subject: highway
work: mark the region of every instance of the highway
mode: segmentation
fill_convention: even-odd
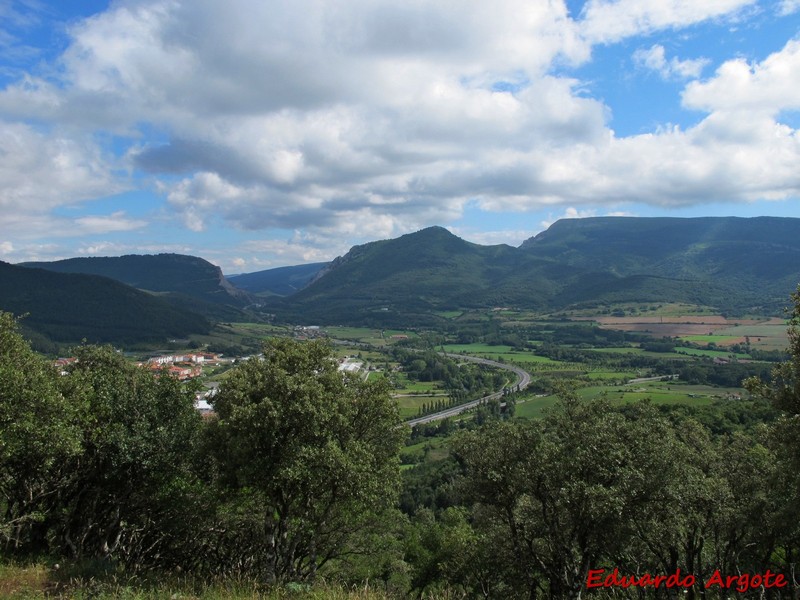
[[[487,396],[431,414],[405,421],[412,428],[417,425],[443,419],[457,415],[463,412],[476,407],[481,403],[494,399],[501,399],[505,392],[502,390]],[[451,353],[443,353],[448,357],[460,360],[479,363],[514,372],[518,378],[518,382],[508,388],[512,391],[520,391],[526,388],[531,382],[531,375],[524,370],[516,366],[506,364],[483,358]]]

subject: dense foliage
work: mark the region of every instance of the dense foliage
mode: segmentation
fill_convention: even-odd
[[[205,422],[194,409],[194,392],[165,373],[157,376],[128,362],[111,348],[86,346],[75,349],[76,361],[61,373],[33,352],[16,330],[16,321],[7,313],[0,313],[0,540],[6,556],[50,554],[79,560],[94,559],[134,569],[180,567],[199,574],[244,575],[266,581],[293,581],[313,579],[319,567],[350,552],[359,552],[386,512],[392,509],[398,486],[398,450],[404,433],[385,381],[368,382],[338,371],[327,344],[278,340],[266,345],[264,359],[253,359],[233,371],[215,400],[218,417]]]
[[[317,341],[301,345],[288,339],[275,339],[266,344],[264,359],[250,359],[227,378],[213,402],[218,418],[210,422],[209,437],[215,477],[225,496],[232,499],[234,513],[238,502],[246,502],[246,513],[237,514],[236,553],[240,561],[249,562],[267,581],[312,579],[317,569],[345,551],[351,534],[370,525],[370,521],[391,507],[398,484],[397,455],[404,433],[397,425],[400,416],[389,398],[387,381],[364,382],[358,375],[340,372],[327,344]]]

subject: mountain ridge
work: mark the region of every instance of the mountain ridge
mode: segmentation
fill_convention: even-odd
[[[213,318],[235,320],[242,317],[240,309],[255,302],[255,298],[246,291],[238,289],[227,280],[219,267],[200,257],[170,253],[140,255],[132,254],[116,257],[80,257],[48,262],[33,262],[19,263],[19,267],[44,269],[54,272],[103,276],[141,290],[158,294],[177,307],[185,307]]]
[[[598,217],[583,219],[563,219],[514,248],[508,245],[482,246],[466,241],[437,226],[395,238],[356,246],[324,267],[304,289],[278,303],[275,309],[293,317],[303,313],[320,319],[353,322],[360,318],[392,320],[378,312],[414,314],[439,310],[506,305],[539,310],[555,310],[574,305],[638,301],[671,301],[703,304],[726,310],[756,309],[777,312],[800,279],[800,219],[784,217],[717,217],[687,218]]]
[[[43,269],[13,265],[0,261],[0,309],[18,315],[27,315],[23,322],[24,326],[57,342],[76,343],[85,338],[92,342],[129,343],[164,341],[172,337],[185,337],[193,333],[206,333],[211,326],[205,318],[190,311],[177,309],[162,299],[104,276],[56,272]]]
[[[328,263],[313,263],[232,276],[232,285],[219,268],[201,258],[178,255],[134,255],[97,259],[70,259],[44,265],[56,269],[85,268],[114,273],[117,277],[156,292],[159,298],[191,310],[216,306],[216,320],[236,320],[245,303],[282,321],[385,325],[410,323],[433,324],[440,322],[439,311],[509,307],[546,312],[631,302],[687,302],[733,313],[756,312],[780,315],[788,297],[800,280],[800,219],[785,217],[721,217],[683,218],[598,217],[583,219],[562,219],[516,247],[505,244],[485,246],[466,241],[441,227],[432,227],[394,238],[360,244]],[[141,267],[154,259],[170,266],[158,272]],[[238,280],[251,288],[243,291],[234,285]]]

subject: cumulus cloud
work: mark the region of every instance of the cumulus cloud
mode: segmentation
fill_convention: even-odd
[[[800,0],[781,0],[779,7],[779,15],[786,16],[794,13],[800,11]]]
[[[800,77],[800,40],[790,40],[781,50],[772,54],[760,63],[751,64],[742,59],[730,60],[721,65],[710,80],[691,82],[683,93],[683,103],[686,107],[709,111],[753,111],[774,114],[783,110],[800,110],[800,90],[795,83]]]
[[[118,231],[129,231],[145,227],[149,221],[128,218],[124,211],[118,211],[110,215],[94,215],[79,217],[74,220],[75,225],[85,234],[100,234]]]
[[[595,43],[611,43],[633,35],[648,34],[662,29],[686,27],[712,19],[737,16],[743,9],[756,5],[759,0],[705,0],[701,2],[694,0],[588,0],[581,13],[584,36]]]
[[[0,232],[16,233],[20,229],[30,229],[30,219],[44,217],[55,207],[75,204],[97,197],[113,194],[124,190],[123,185],[116,177],[102,150],[90,136],[66,136],[54,131],[43,131],[32,126],[19,123],[11,123],[0,120],[0,155],[4,156],[0,164]]]
[[[640,66],[656,72],[664,79],[669,79],[676,78],[681,79],[696,78],[700,76],[704,67],[708,65],[710,61],[704,58],[681,60],[675,57],[668,60],[666,58],[665,48],[661,45],[656,44],[648,49],[639,49],[634,53],[633,58],[635,63]]]

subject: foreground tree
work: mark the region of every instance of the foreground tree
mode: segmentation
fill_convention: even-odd
[[[0,510],[0,540],[4,540],[7,551],[45,551],[46,526],[44,522],[53,499],[65,483],[57,479],[53,467],[78,453],[80,448],[79,429],[75,426],[74,409],[58,388],[58,373],[50,364],[34,353],[18,331],[17,322],[10,313],[0,312]]]
[[[369,527],[373,514],[391,506],[398,487],[399,447],[406,433],[399,426],[399,414],[383,379],[365,382],[358,376],[340,371],[329,346],[321,341],[303,343],[277,338],[266,343],[263,358],[255,358],[237,367],[223,384],[213,403],[218,419],[210,425],[209,447],[215,458],[217,481],[224,496],[230,499],[221,516],[221,532],[228,537],[215,543],[217,553],[223,547],[228,555],[217,557],[222,563],[258,572],[266,581],[312,580],[319,568],[348,549],[348,542],[362,527]]]
[[[789,350],[790,358],[774,368],[771,374],[772,379],[771,383],[766,383],[757,378],[748,379],[744,384],[750,392],[771,400],[776,407],[791,416],[800,415],[800,284],[797,291],[791,295],[793,306],[790,311],[788,328]]]
[[[783,415],[769,430],[768,441],[777,458],[777,468],[772,482],[770,498],[775,500],[771,511],[766,514],[766,522],[772,526],[765,529],[771,534],[766,547],[771,553],[764,552],[763,562],[767,564],[775,557],[780,557],[785,565],[794,565],[800,558],[800,286],[791,296],[793,304],[789,311],[788,333],[790,358],[772,369],[771,381],[765,382],[758,378],[750,378],[743,383],[752,394],[768,399]],[[794,577],[789,577],[791,592],[795,598],[798,587]]]
[[[136,565],[163,561],[162,551],[170,547],[183,545],[176,529],[190,516],[185,495],[194,480],[190,466],[194,445],[200,431],[201,419],[195,410],[193,391],[166,374],[158,376],[129,362],[110,347],[85,346],[75,350],[77,360],[60,379],[60,387],[76,411],[76,424],[80,432],[80,452],[59,465],[58,472],[62,484],[52,520],[56,543],[64,553],[78,558],[91,557],[120,559]]]

